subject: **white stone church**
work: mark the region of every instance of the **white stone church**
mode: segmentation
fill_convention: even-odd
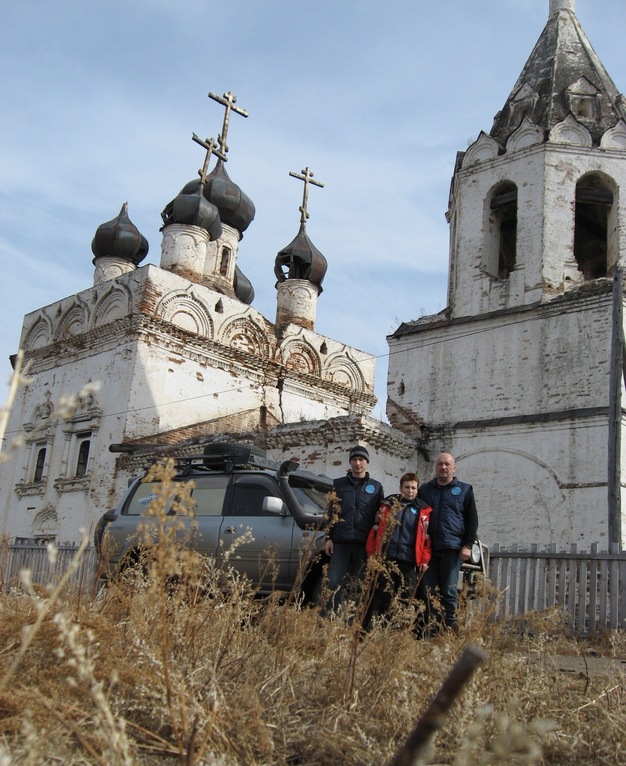
[[[242,235],[254,218],[254,204],[226,173],[228,118],[242,112],[231,92],[214,98],[226,112],[217,143],[195,139],[206,153],[202,170],[164,207],[160,265],[141,265],[149,245],[129,219],[127,206],[96,231],[93,242],[94,281],[86,289],[26,315],[19,344],[30,364],[31,382],[19,392],[6,429],[4,448],[11,458],[0,466],[0,531],[12,538],[74,540],[117,502],[128,481],[155,454],[193,451],[210,439],[242,439],[256,444],[278,459],[296,458],[303,467],[335,477],[347,468],[347,448],[356,442],[367,445],[372,457],[370,469],[391,493],[403,471],[417,469],[423,479],[433,475],[433,457],[443,449],[457,455],[458,476],[474,485],[479,507],[481,537],[488,543],[588,544],[624,536],[621,509],[623,290],[619,277],[626,247],[626,104],[595,54],[577,20],[573,0],[550,0],[547,24],[493,127],[457,158],[449,200],[450,264],[448,308],[439,314],[404,322],[389,338],[388,425],[373,419],[374,356],[315,332],[315,319],[327,263],[308,236],[308,190],[317,183],[308,168],[295,175],[305,184],[297,236],[275,256],[277,313],[271,321],[253,308],[254,289],[237,264]],[[69,407],[59,407],[62,397],[81,392]],[[123,445],[123,454],[109,452],[111,444]]]
[[[219,142],[196,140],[206,153],[203,168],[164,208],[160,265],[141,265],[149,245],[132,223],[125,203],[117,217],[97,228],[92,244],[94,271],[93,286],[26,315],[19,344],[30,366],[29,383],[20,390],[6,427],[4,449],[10,459],[0,466],[1,532],[12,538],[78,541],[81,529],[91,530],[102,513],[115,506],[131,478],[145,468],[152,457],[172,452],[200,452],[207,439],[240,439],[258,444],[278,459],[293,458],[317,472],[337,477],[348,467],[347,449],[356,442],[367,443],[376,455],[371,469],[395,488],[399,474],[415,464],[415,439],[369,417],[376,402],[374,391],[375,362],[372,355],[315,332],[316,309],[328,263],[307,235],[309,185],[317,184],[309,168],[293,175],[305,183],[298,230],[293,241],[277,253],[274,265],[277,294],[275,321],[270,321],[251,306],[255,290],[238,266],[239,244],[255,213],[253,202],[226,173],[227,132],[231,114],[241,112],[232,93],[212,97],[226,108]],[[121,456],[108,449],[117,443],[126,451]]]

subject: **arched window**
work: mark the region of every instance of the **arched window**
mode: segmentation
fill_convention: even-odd
[[[517,255],[517,186],[509,181],[500,184],[494,189],[489,205],[489,227],[490,239],[485,250],[485,270],[493,276],[503,280],[508,278],[510,273],[515,268]]]
[[[33,478],[33,482],[41,482],[43,479],[44,470],[46,455],[46,447],[41,447],[38,449]]]
[[[605,181],[598,174],[590,174],[578,181],[576,188],[574,254],[578,269],[586,280],[607,276],[609,269],[608,259],[609,239],[609,223],[613,200],[613,194]]]

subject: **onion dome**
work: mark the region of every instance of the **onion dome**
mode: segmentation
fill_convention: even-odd
[[[226,171],[224,161],[219,159],[214,169],[207,175],[204,190],[204,197],[216,206],[222,223],[230,226],[242,234],[254,219],[255,213],[255,207],[252,201],[230,178]],[[188,183],[183,189],[181,194],[190,194],[196,191],[200,185],[200,180],[195,180]]]
[[[327,268],[327,262],[325,257],[313,244],[306,233],[305,223],[301,222],[299,232],[293,241],[279,252],[275,260],[274,272],[279,283],[291,279],[302,279],[307,280],[319,287],[319,292],[322,293],[322,284]]]
[[[148,252],[149,246],[146,239],[128,217],[128,203],[124,203],[117,217],[108,222],[101,224],[97,229],[91,245],[95,259],[103,257],[113,257],[128,261],[137,266],[144,259]]]
[[[243,303],[250,305],[254,299],[255,295],[254,289],[251,282],[243,273],[237,265],[235,268],[234,289],[236,298]]]
[[[181,224],[197,226],[206,230],[209,234],[210,240],[215,240],[222,235],[222,228],[218,209],[203,195],[200,182],[193,181],[186,185],[177,196],[165,208],[161,214],[165,226],[176,223]]]
[[[206,199],[200,186],[192,193],[180,193],[173,201],[173,222],[197,226],[208,231],[211,241],[219,238],[222,234],[222,227],[219,212],[216,206]]]

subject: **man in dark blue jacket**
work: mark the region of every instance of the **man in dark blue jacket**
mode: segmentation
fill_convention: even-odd
[[[430,598],[436,591],[444,611],[445,626],[457,631],[457,603],[458,599],[457,584],[461,564],[470,559],[472,546],[475,540],[478,526],[478,518],[472,485],[457,480],[455,476],[455,458],[447,452],[437,456],[435,464],[435,478],[419,487],[419,498],[432,507],[428,532],[431,539],[431,561],[420,582],[420,594],[427,606],[427,616],[431,615]]]
[[[384,495],[382,484],[370,477],[367,468],[369,461],[369,453],[365,447],[358,445],[351,449],[349,454],[350,468],[346,476],[334,480],[334,495],[329,504],[329,522],[326,535],[325,552],[330,558],[328,574],[331,597],[322,610],[323,615],[334,612],[341,604],[350,585],[357,585],[363,574],[367,559],[365,545]]]

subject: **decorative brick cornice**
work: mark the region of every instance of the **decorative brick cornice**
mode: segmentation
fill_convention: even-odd
[[[263,435],[264,446],[275,449],[294,447],[317,442],[348,444],[363,441],[373,448],[407,460],[416,450],[415,440],[386,424],[365,415],[350,415],[315,421],[280,425]]]

